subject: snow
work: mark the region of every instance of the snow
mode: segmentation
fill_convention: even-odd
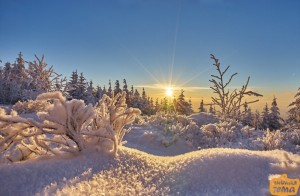
[[[118,157],[96,146],[88,146],[80,152],[53,156],[42,156],[38,158],[20,162],[0,164],[0,195],[231,195],[269,195],[269,180],[273,175],[287,174],[289,178],[300,178],[300,155],[283,150],[263,151],[255,151],[253,147],[257,138],[265,139],[265,144],[273,144],[270,142],[284,141],[278,131],[264,137],[262,130],[255,130],[248,126],[244,127],[236,122],[221,122],[213,115],[205,113],[200,113],[189,116],[159,115],[141,119],[141,123],[125,127],[132,130],[124,136],[125,146],[118,147]],[[230,133],[237,130],[236,139],[224,144],[219,148],[210,148],[197,150],[197,146],[189,143],[190,135],[195,140],[208,141],[204,133],[211,134],[223,130],[222,134],[226,134],[225,128]],[[20,115],[24,118],[38,119],[36,114],[27,113]],[[224,148],[228,146],[238,148],[250,148],[253,150]],[[216,140],[215,136],[211,137]]]
[[[134,126],[130,132],[126,135],[125,135],[124,139],[126,142],[125,146],[149,153],[150,154],[164,156],[171,156],[183,154],[197,149],[186,145],[185,141],[181,138],[176,138],[177,140],[174,144],[167,147],[163,145],[163,144],[162,140],[166,138],[161,134],[162,131],[160,130],[145,126]]]
[[[300,156],[283,151],[278,150],[270,151],[251,151],[247,150],[218,148],[195,151],[177,156],[156,156],[134,149],[126,147],[121,147],[118,158],[93,150],[68,157],[58,157],[52,159],[29,161],[5,165],[0,165],[0,190],[2,195],[49,195],[53,194],[60,195],[85,195],[89,194],[104,195],[134,195],[138,194],[153,195],[266,195],[269,190],[269,186],[268,179],[270,175],[275,174],[287,173],[290,178],[300,178]]]

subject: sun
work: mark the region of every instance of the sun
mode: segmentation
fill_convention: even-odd
[[[172,97],[173,95],[173,89],[171,87],[167,87],[166,90],[166,94],[168,97]]]

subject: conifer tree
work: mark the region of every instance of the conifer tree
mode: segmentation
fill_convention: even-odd
[[[191,110],[191,106],[185,99],[184,92],[185,91],[181,90],[181,94],[178,97],[176,101],[175,108],[175,109],[178,114],[189,115],[193,112]]]
[[[134,88],[132,84],[130,93],[133,97],[134,93]]]
[[[295,99],[296,100],[292,102],[289,106],[290,107],[289,114],[289,121],[290,121],[299,125],[297,126],[300,127],[300,89],[299,87],[298,91],[294,97]]]
[[[262,121],[260,127],[265,130],[265,129],[269,128],[270,121],[269,116],[269,109],[267,104],[266,104],[263,110],[262,115]]]
[[[86,91],[84,98],[85,103],[89,104],[90,103],[94,105],[96,104],[96,99],[94,90],[93,86],[93,82],[91,80],[89,84],[89,85]]]
[[[260,114],[258,110],[257,109],[254,115],[253,121],[253,125],[256,130],[258,129],[261,123],[261,121]]]
[[[109,87],[106,94],[110,97],[112,97],[112,93],[111,80],[109,80]]]
[[[188,111],[189,109],[188,113],[191,114],[193,113],[192,103],[191,98],[191,96],[188,102],[189,104]]]
[[[134,97],[135,95],[135,97],[139,97],[140,95],[137,89],[135,89]]]
[[[253,126],[254,117],[252,112],[251,109],[252,108],[247,108],[246,113],[245,111],[244,117],[242,121],[243,125]]]
[[[282,119],[280,116],[279,107],[278,109],[276,99],[275,96],[272,102],[272,105],[270,109],[271,113],[270,111],[269,118],[270,122],[269,123],[269,127],[272,132],[272,130],[276,130],[282,127],[281,123]]]
[[[107,96],[107,91],[105,85],[104,85],[102,93],[103,95],[106,94]]]
[[[120,85],[119,80],[116,80],[115,85],[114,91],[114,95],[115,95],[120,92],[122,92],[121,88],[120,90]]]
[[[210,104],[209,111],[210,114],[214,114],[214,108],[213,110],[212,104]]]
[[[79,77],[78,84],[77,97],[75,97],[73,98],[80,99],[84,100],[85,94],[86,96],[87,84],[85,76],[84,78],[82,71]]]
[[[127,84],[126,79],[123,79],[123,85],[124,83],[123,87],[123,91],[126,92],[126,97],[128,98],[129,97],[129,93]]]
[[[200,103],[199,112],[206,112],[205,107],[204,109],[204,105],[203,98]]]
[[[169,112],[169,108],[168,101],[166,97],[164,97],[162,101],[162,111],[166,112],[165,113]]]
[[[145,99],[146,99],[146,93],[144,88],[142,88],[142,98]]]
[[[79,85],[78,84],[78,75],[77,70],[75,71],[73,71],[71,76],[70,79],[70,80],[67,84],[68,86],[67,91],[70,97],[71,95],[71,98],[74,97],[78,96],[77,95],[77,90]]]
[[[97,93],[96,94],[99,101],[103,96],[103,91],[101,87],[99,86],[97,86]]]
[[[136,88],[132,99],[132,107],[136,108],[140,108],[140,98],[141,100],[140,95],[137,89]]]
[[[160,105],[157,97],[155,104],[155,113],[159,112],[161,109],[161,103]]]

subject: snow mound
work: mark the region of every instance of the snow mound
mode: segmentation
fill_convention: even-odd
[[[219,122],[219,120],[215,115],[207,113],[201,112],[199,113],[193,114],[188,117],[188,119],[192,120],[196,122],[198,126],[207,125],[205,124],[215,123]]]
[[[125,147],[121,147],[118,158],[117,158],[94,151],[65,158],[44,160],[29,161],[7,165],[0,165],[0,190],[2,195],[50,195],[54,194],[59,195],[89,195],[93,193],[97,195],[183,195],[266,195],[269,191],[269,184],[268,179],[270,175],[286,173],[290,178],[300,178],[300,156],[283,151],[278,150],[272,151],[253,151],[237,149],[230,149],[218,148],[196,151],[177,156],[167,157],[151,155],[137,150]]]

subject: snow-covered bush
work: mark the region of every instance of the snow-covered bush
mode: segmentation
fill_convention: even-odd
[[[232,120],[233,121],[226,121],[219,123],[203,125],[201,128],[201,136],[202,134],[201,140],[201,144],[206,146],[209,147],[215,147],[224,145],[228,143],[233,142],[238,136],[240,128],[241,130],[242,125],[237,122]]]
[[[245,126],[242,128],[241,127],[241,131],[245,137],[246,136],[248,138],[250,138],[255,131],[255,128],[253,127],[251,127],[247,125]]]
[[[269,150],[280,149],[283,145],[283,140],[284,136],[280,130],[272,131],[271,131],[268,129],[267,129],[264,136],[261,138],[256,139],[261,143],[263,150]]]
[[[300,145],[300,129],[292,129],[294,130],[289,130],[285,132],[287,140],[293,144],[296,145]]]
[[[201,137],[200,139],[200,129],[198,125],[194,122],[192,120],[184,129],[184,131],[182,135],[184,135],[184,139],[185,139],[187,145],[191,147],[196,146],[197,146],[198,148]]]
[[[219,122],[219,120],[215,115],[208,113],[204,113],[203,112],[199,113],[193,114],[188,117],[188,119],[193,121],[197,123],[196,124],[200,127],[203,125],[206,125],[210,123],[215,123]]]
[[[49,102],[42,100],[29,100],[27,101],[22,101],[24,102],[19,101],[14,105],[13,105],[12,109],[16,111],[16,112],[20,114],[27,113],[32,113],[36,112],[43,111],[47,110],[50,106],[51,104]]]
[[[99,102],[99,106],[95,108],[96,117],[93,121],[91,126],[92,130],[89,130],[83,133],[88,136],[99,136],[100,138],[104,138],[113,141],[113,153],[117,155],[118,147],[121,143],[124,136],[127,130],[123,129],[125,125],[134,122],[135,118],[141,114],[140,110],[136,108],[127,108],[126,101],[126,92],[122,92],[111,98],[105,95],[103,97]]]
[[[150,126],[150,130],[151,129],[157,130],[158,134],[155,135],[160,138],[157,139],[163,144],[163,145],[167,147],[172,145],[174,144],[181,138],[185,141],[187,145],[191,147],[192,146],[197,145],[199,139],[198,135],[199,137],[200,130],[197,124],[191,119],[190,120],[188,116],[182,115],[172,114],[158,113],[158,114],[147,117],[145,121],[145,126]]]
[[[140,110],[126,107],[125,101],[126,93],[118,94],[112,98],[105,96],[99,101],[99,106],[95,108],[91,105],[85,105],[83,100],[74,100],[68,101],[62,96],[61,92],[43,93],[37,97],[37,101],[43,101],[52,100],[52,104],[45,111],[37,113],[38,119],[37,120],[19,117],[14,110],[11,114],[7,115],[3,109],[0,112],[0,160],[9,161],[13,162],[27,159],[39,155],[56,155],[65,152],[69,152],[73,153],[81,151],[91,144],[101,146],[104,140],[111,140],[111,148],[116,156],[118,147],[121,143],[123,137],[127,130],[123,129],[125,125],[133,122],[136,116],[140,114]]]

